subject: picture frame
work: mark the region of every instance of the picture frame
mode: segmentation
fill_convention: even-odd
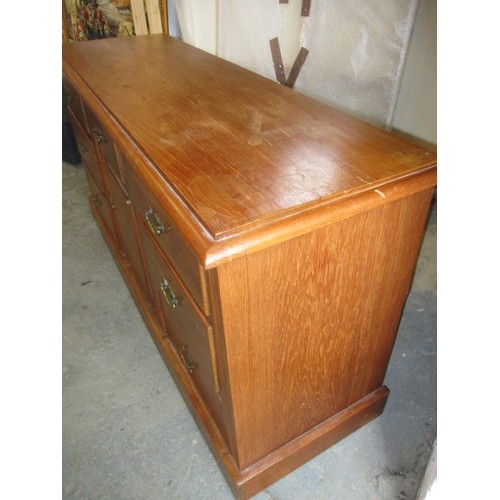
[[[126,0],[62,0],[62,14],[63,26],[62,33],[63,43],[126,36],[131,36],[152,33],[168,33],[168,0]]]

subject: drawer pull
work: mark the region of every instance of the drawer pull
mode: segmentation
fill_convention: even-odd
[[[81,155],[84,155],[84,153],[88,152],[88,148],[86,146],[83,142],[79,142],[78,145],[78,149]]]
[[[170,285],[165,278],[160,282],[160,287],[167,303],[170,307],[175,308],[182,304],[182,298],[176,296]]]
[[[185,345],[181,345],[178,349],[178,351],[182,361],[189,373],[191,373],[197,368],[197,364],[191,360],[187,347]]]
[[[66,105],[70,105],[71,104],[73,100],[73,96],[71,94],[67,93],[66,92],[65,102],[66,100]]]
[[[101,130],[97,127],[93,127],[91,131],[92,131],[92,135],[93,135],[98,145],[102,143],[107,142],[105,137]]]
[[[144,214],[149,227],[152,233],[157,236],[169,230],[170,229],[165,227],[156,213],[150,206],[149,208],[145,210]]]

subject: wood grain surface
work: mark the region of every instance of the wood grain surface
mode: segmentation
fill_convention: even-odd
[[[395,339],[403,306],[410,288],[414,268],[423,235],[432,190],[428,190],[391,203],[219,267],[217,271],[231,398],[233,406],[237,447],[234,451],[239,468],[245,468],[381,386]]]
[[[399,176],[418,172],[435,165],[435,156],[425,150],[258,75],[164,35],[110,39],[65,46],[63,50],[64,59],[85,81],[179,195],[214,238],[221,238],[249,226],[261,225],[284,212],[290,213],[325,200],[332,201],[348,192],[359,192]]]

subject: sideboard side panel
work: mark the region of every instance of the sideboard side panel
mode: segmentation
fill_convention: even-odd
[[[424,232],[432,188],[390,203],[218,267],[221,323],[224,329],[231,397],[233,404],[237,462],[242,470],[381,387],[397,332],[402,311],[411,283]]]

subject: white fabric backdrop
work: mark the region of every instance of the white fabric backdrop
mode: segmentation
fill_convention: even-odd
[[[196,37],[195,30],[194,13],[196,6],[196,0],[174,0],[177,17],[179,23],[183,41],[192,45],[196,46]]]
[[[218,33],[218,55],[237,64],[274,80],[275,76],[268,40],[279,36],[286,75],[301,45],[310,51],[295,85],[297,90],[340,108],[376,124],[389,127],[391,123],[407,49],[419,0],[311,0],[310,17],[300,17],[301,0],[289,0],[289,4],[279,4],[277,0],[219,0]]]

